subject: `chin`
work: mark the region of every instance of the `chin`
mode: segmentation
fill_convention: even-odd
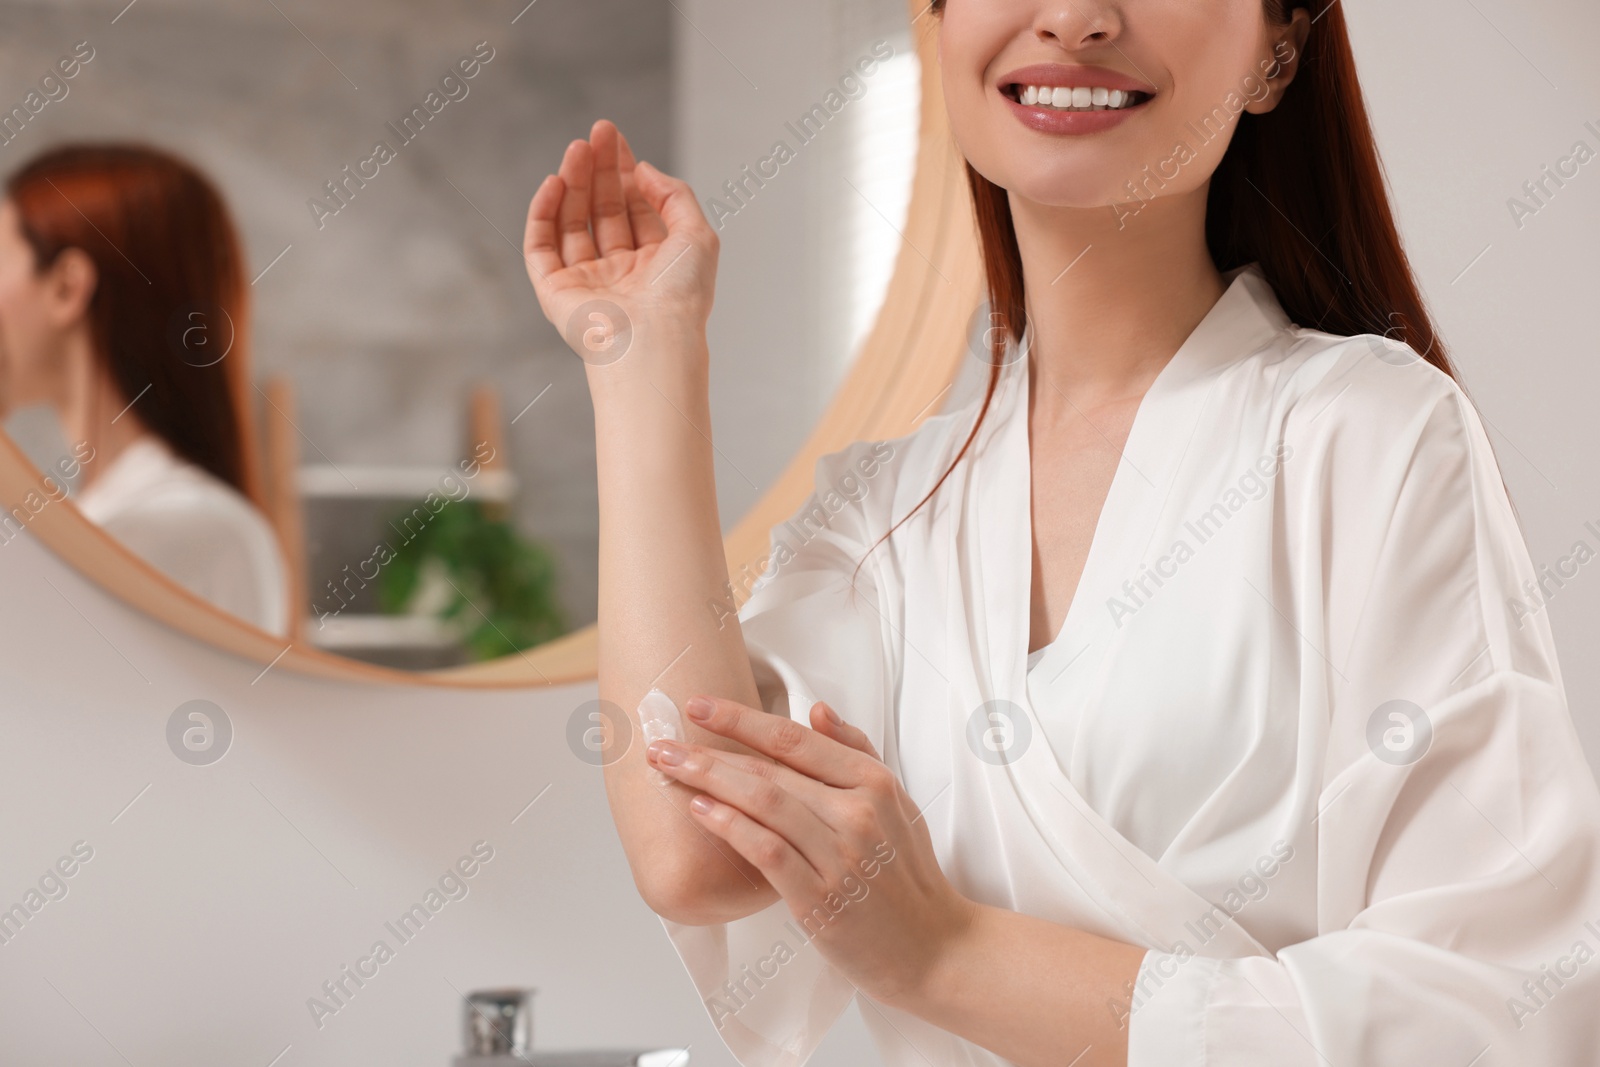
[[[1078,209],[1108,208],[1119,199],[1120,182],[1110,176],[1133,172],[1119,161],[1113,163],[1086,157],[1066,165],[1060,159],[1029,167],[1012,164],[998,168],[987,168],[974,164],[981,174],[1016,197],[1047,207]]]

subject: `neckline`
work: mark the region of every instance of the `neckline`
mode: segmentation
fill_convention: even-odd
[[[1024,675],[1029,674],[1044,662],[1074,628],[1075,617],[1080,614],[1084,588],[1104,550],[1105,531],[1113,525],[1116,511],[1121,507],[1126,493],[1122,488],[1129,476],[1126,471],[1137,470],[1126,458],[1151,406],[1148,401],[1177,359],[1176,352],[1159,371],[1139,401],[1110,484],[1095,521],[1090,544],[1061,625],[1051,639],[1037,649],[1026,651],[1031,634],[1032,592],[1035,576],[1033,545],[1032,471],[1033,461],[1030,426],[1031,376],[1028,372],[1031,356],[1019,362],[1022,368],[1018,390],[1018,409],[1013,416],[1021,424],[1022,448],[1025,459],[1024,480],[1027,520],[1024,537],[1026,563],[1022,596],[1023,620]]]
[[[1140,401],[1119,455],[1119,462],[1095,523],[1088,551],[1061,627],[1047,643],[1029,652],[1034,574],[1033,545],[1032,472],[1033,460],[1029,419],[1031,357],[1025,332],[1020,347],[1025,356],[1010,363],[1018,403],[1009,420],[1022,439],[1024,501],[1027,520],[1021,539],[1026,564],[1020,600],[1022,667],[1025,679],[1046,662],[1056,660],[1066,638],[1081,631],[1086,591],[1107,553],[1108,530],[1124,526],[1135,494],[1126,485],[1132,479],[1143,481],[1152,492],[1160,489],[1172,472],[1159,470],[1151,462],[1136,466],[1129,456],[1143,454],[1152,410],[1166,394],[1209,371],[1256,353],[1291,322],[1256,261],[1223,273],[1225,289],[1154,378]]]
[[[190,465],[178,457],[166,443],[154,434],[144,434],[127,444],[88,485],[76,495],[75,506],[98,524],[126,509],[158,485],[183,475]]]

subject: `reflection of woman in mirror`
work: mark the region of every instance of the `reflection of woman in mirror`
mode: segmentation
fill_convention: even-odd
[[[613,125],[599,122],[533,195],[524,250],[540,306],[585,359],[597,422],[600,487],[600,697],[623,708],[605,766],[607,794],[639,888],[671,934],[721,1034],[745,1065],[799,1065],[856,993],[886,1061],[901,1066],[1592,1064],[1600,983],[1600,799],[1568,713],[1540,588],[1479,417],[1454,380],[1398,240],[1339,5],[1275,0],[936,0],[922,26],[937,35],[944,105],[974,193],[991,309],[985,393],[888,442],[858,442],[817,462],[815,494],[773,534],[766,572],[734,615],[714,491],[706,342],[719,242],[688,185],[634,159]],[[639,742],[638,707],[653,684],[685,709],[685,740]],[[594,334],[596,310],[632,333],[621,357]]]
[[[130,144],[59,147],[36,158],[9,178],[0,207],[0,413],[35,404],[52,405],[70,442],[89,454],[75,496],[78,509],[142,558],[203,599],[271,633],[288,631],[287,569],[272,529],[258,506],[248,402],[247,293],[240,250],[227,209],[211,182],[190,165],[163,152]]]

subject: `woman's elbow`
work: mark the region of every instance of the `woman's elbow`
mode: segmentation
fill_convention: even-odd
[[[758,877],[753,879],[731,863],[710,865],[699,861],[667,860],[633,866],[634,883],[647,906],[663,919],[683,925],[700,926],[726,922],[749,915],[778,897]]]

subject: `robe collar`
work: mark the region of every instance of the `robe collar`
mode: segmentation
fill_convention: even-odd
[[[1035,669],[1054,675],[1072,665],[1103,636],[1109,620],[1103,605],[1127,575],[1135,572],[1148,550],[1160,512],[1174,485],[1217,371],[1260,352],[1292,324],[1257,262],[1224,273],[1226,289],[1155,378],[1138,409],[1096,528],[1080,581],[1064,623]],[[995,697],[1027,704],[1027,664],[1031,614],[1032,552],[1030,458],[1028,427],[1029,358],[1014,358],[1005,363],[980,444],[964,530],[969,575],[984,601],[971,607],[983,617],[972,637],[983,642]]]
[[[969,668],[940,674],[948,687],[946,736],[925,742],[953,751],[951,805],[956,812],[987,812],[989,834],[946,842],[946,857],[963,891],[980,899],[1166,949],[1189,936],[1181,921],[1210,906],[1110,825],[1087,803],[1061,768],[1040,723],[1053,709],[1032,706],[1027,668],[1032,570],[1030,463],[1027,420],[1028,361],[1019,358],[1006,366],[966,475],[953,548],[958,583],[951,587],[944,646],[951,657],[970,657]],[[1106,614],[1106,597],[1145,559],[1221,370],[1262,351],[1291,324],[1257,264],[1225,273],[1228,287],[1155,379],[1136,414],[1065,623],[1034,671],[1070,675],[1061,689],[1076,694],[1078,713],[1094,715],[1094,680],[1121,635]],[[1000,707],[1015,729],[1033,734],[1001,767],[965,757],[979,713]],[[1231,920],[1202,954],[1266,954],[1251,935]],[[901,726],[914,734],[932,725],[920,717]]]

